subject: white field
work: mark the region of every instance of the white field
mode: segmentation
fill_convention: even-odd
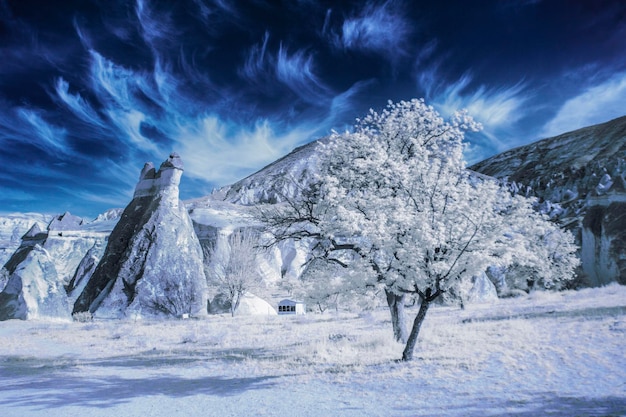
[[[534,293],[526,298],[501,300],[494,304],[469,306],[466,310],[450,307],[433,307],[427,316],[416,352],[416,360],[410,363],[397,362],[403,347],[393,341],[388,313],[384,309],[362,314],[332,314],[300,316],[245,317],[215,316],[200,320],[162,321],[97,321],[89,323],[50,321],[0,321],[0,416],[168,416],[522,416],[625,416],[626,408],[626,286],[611,285],[603,288],[557,293]]]

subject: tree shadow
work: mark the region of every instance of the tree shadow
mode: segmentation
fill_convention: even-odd
[[[517,417],[554,416],[554,417],[591,416],[617,417],[626,415],[626,397],[621,397],[611,396],[596,398],[574,397],[563,397],[557,396],[549,398],[543,398],[523,404],[510,402],[503,405],[513,410],[502,415]],[[518,411],[514,411],[516,407],[519,407]]]
[[[513,400],[503,401],[493,398],[474,398],[469,402],[445,405],[445,415],[474,417],[486,415],[504,417],[535,417],[539,416],[562,417],[617,417],[626,415],[626,397],[609,396],[596,398],[551,396],[542,395],[536,398],[517,401]],[[410,410],[419,413],[415,415],[429,416],[442,415],[443,409],[434,410],[427,407],[421,410]],[[396,408],[396,410],[406,411],[410,408]]]
[[[15,357],[5,358],[0,363],[0,409],[4,406],[26,406],[44,409],[65,407],[69,405],[102,408],[106,408],[129,402],[135,398],[150,396],[165,396],[173,398],[182,398],[197,395],[205,395],[225,397],[238,395],[249,390],[267,389],[272,387],[277,376],[242,377],[234,378],[219,376],[186,377],[179,375],[154,375],[146,374],[145,370],[152,369],[156,372],[166,373],[168,368],[180,366],[192,367],[194,363],[200,363],[199,358],[155,357],[122,357],[92,361],[78,361],[71,359],[57,359],[46,362],[40,359]],[[101,367],[137,369],[138,376],[124,377],[116,375],[96,375],[91,378],[86,370],[80,368],[86,365],[92,367]]]
[[[591,307],[572,310],[559,311],[553,310],[533,312],[522,312],[504,315],[498,315],[466,318],[460,322],[464,323],[498,321],[517,319],[523,319],[530,320],[540,318],[554,318],[561,317],[574,318],[578,317],[589,318],[596,317],[619,316],[626,314],[626,306],[616,306],[612,307]]]

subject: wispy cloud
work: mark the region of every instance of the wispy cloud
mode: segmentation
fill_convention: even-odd
[[[302,100],[311,104],[318,104],[328,99],[330,92],[328,89],[314,73],[313,56],[300,49],[290,55],[285,47],[281,43],[278,53],[276,67],[276,72],[277,78],[293,92],[299,96]]]
[[[488,88],[482,85],[470,90],[471,76],[466,74],[461,77],[458,81],[446,87],[440,95],[435,99],[435,103],[446,113],[450,113],[456,109],[465,108],[478,121],[482,123],[486,130],[491,130],[512,125],[524,116],[524,112],[520,110],[529,97],[524,91],[523,84],[519,83],[510,87],[494,88]]]
[[[59,76],[55,84],[55,90],[56,96],[60,99],[61,103],[68,107],[77,117],[87,123],[97,126],[101,128],[105,128],[105,123],[89,103],[79,94],[72,94],[69,90],[69,83]]]
[[[281,42],[276,52],[269,51],[270,33],[266,31],[261,42],[251,47],[246,57],[245,62],[238,72],[241,77],[266,93],[271,94],[277,87],[277,83],[285,87],[301,100],[306,103],[321,106],[329,104],[332,93],[315,73],[315,64],[313,55],[305,49],[298,49],[291,51]]]
[[[214,115],[204,117],[190,124],[179,126],[175,139],[180,153],[185,163],[185,171],[192,177],[200,179],[209,179],[218,184],[227,184],[238,180],[287,153],[295,147],[306,142],[314,131],[315,127],[300,126],[280,132],[272,124],[269,120],[260,120],[254,126],[247,128],[222,120]]]
[[[244,65],[238,70],[239,74],[249,82],[263,84],[261,81],[264,77],[268,76],[272,69],[273,62],[266,56],[268,43],[270,35],[268,31],[266,31],[261,42],[252,46],[248,52]]]
[[[102,107],[97,113],[85,98],[71,93],[69,83],[61,79],[57,80],[55,91],[56,97],[81,120],[100,128],[104,118],[112,136],[137,157],[161,158],[172,150],[176,150],[184,160],[186,175],[192,178],[219,185],[230,183],[274,160],[307,141],[318,127],[304,122],[282,129],[280,120],[260,119],[250,123],[235,122],[236,111],[229,118],[211,110],[211,105],[206,106],[204,112],[195,112],[201,106],[192,98],[180,93],[177,80],[168,66],[162,66],[157,62],[152,72],[132,70],[116,64],[95,51],[91,51],[91,88]],[[291,54],[281,47],[272,61],[271,69],[278,81],[302,95],[311,95],[310,99],[331,101],[330,97],[322,96],[323,87],[313,74],[311,58],[302,52]],[[128,172],[132,172],[137,163],[132,157],[116,162],[115,171],[121,173],[120,183],[125,183],[127,188],[135,179],[128,180]],[[268,68],[265,47],[260,46],[257,62],[251,61],[246,70],[251,77]],[[146,134],[145,125],[151,126],[168,140],[160,142]],[[112,202],[118,197],[105,197]],[[85,194],[84,198],[94,201],[91,197]],[[268,34],[263,43],[267,43]]]
[[[541,137],[552,137],[563,133],[610,120],[626,114],[626,72],[620,72],[599,83],[587,88],[580,94],[566,101],[551,120],[546,123],[541,131]]]
[[[390,0],[383,2],[368,2],[358,14],[345,19],[341,29],[341,33],[334,37],[335,43],[342,48],[375,52],[388,58],[394,58],[405,53],[406,40],[412,31],[411,26],[405,18],[398,2]]]
[[[449,116],[458,109],[466,109],[472,117],[483,125],[483,130],[478,134],[472,135],[472,145],[466,150],[466,158],[470,163],[477,162],[486,157],[510,148],[526,138],[520,134],[518,123],[530,114],[532,108],[529,104],[533,96],[526,90],[525,85],[521,82],[511,86],[495,87],[488,87],[482,84],[474,85],[472,76],[467,72],[454,82],[446,84],[438,71],[438,66],[434,65],[417,73],[416,78],[419,89],[426,91],[426,99],[445,116]]]
[[[18,127],[19,131],[16,131],[14,127],[10,128],[14,133],[14,139],[22,141],[43,151],[57,157],[71,156],[74,152],[66,141],[67,131],[65,128],[59,127],[52,124],[45,120],[41,111],[28,108],[19,108],[16,113],[19,122],[13,121],[14,126]]]
[[[169,45],[176,45],[180,38],[181,32],[168,13],[162,10],[157,13],[153,8],[149,1],[145,0],[137,0],[135,10],[140,27],[140,31],[146,43],[155,51],[164,46],[164,44]]]
[[[467,109],[469,113],[487,129],[494,129],[513,124],[525,115],[521,108],[530,97],[525,91],[522,83],[507,87],[491,88],[481,85],[471,88],[472,76],[464,73],[457,81],[437,90],[431,91],[429,99],[445,114],[450,114],[459,109]],[[433,73],[429,73],[422,80],[431,80],[437,76]]]

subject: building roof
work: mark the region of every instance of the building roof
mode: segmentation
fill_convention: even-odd
[[[279,305],[288,305],[305,304],[301,301],[299,301],[288,299],[284,299],[279,302]]]

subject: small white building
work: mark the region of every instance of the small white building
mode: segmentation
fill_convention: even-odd
[[[279,302],[278,307],[278,314],[280,315],[287,314],[302,315],[306,314],[306,307],[304,303],[300,301],[296,301],[288,299],[284,299]]]

